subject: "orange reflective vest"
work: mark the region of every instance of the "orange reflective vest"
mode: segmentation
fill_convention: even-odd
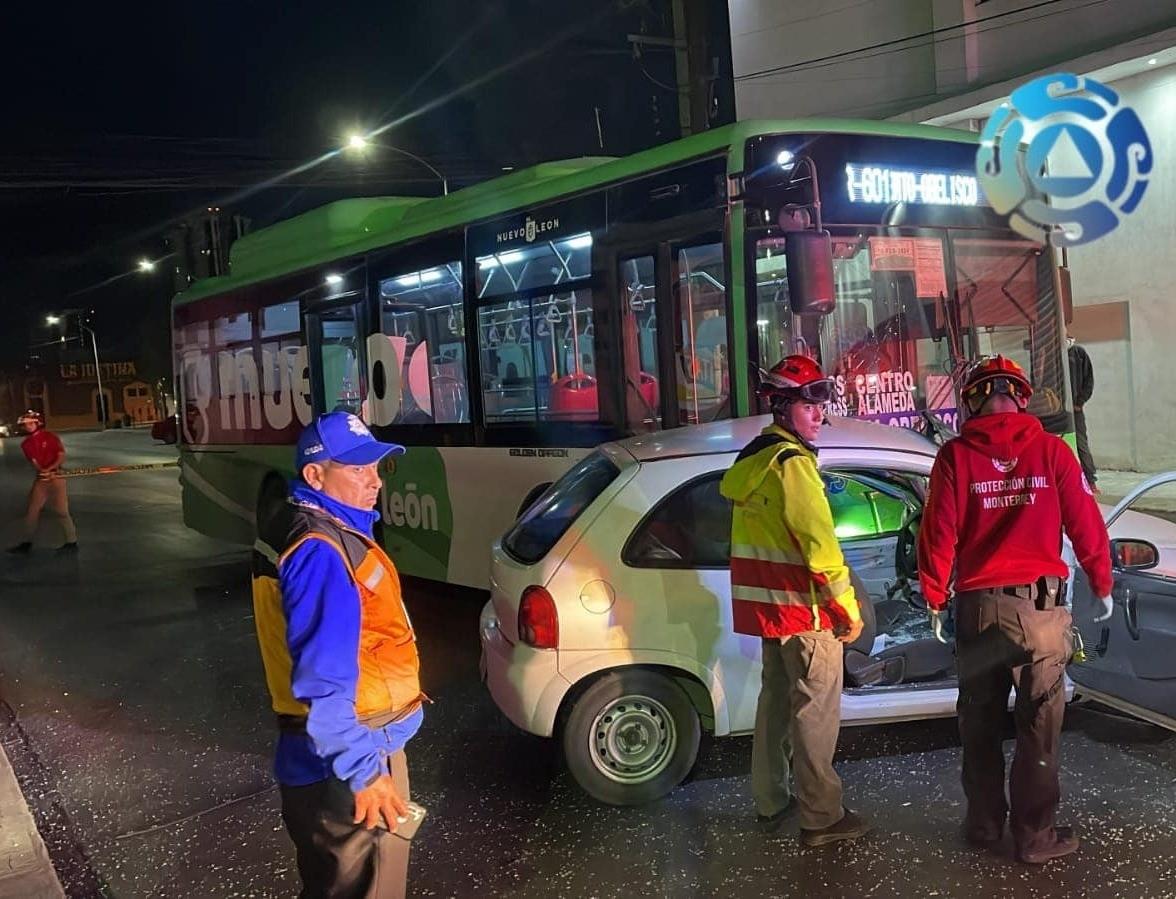
[[[338,552],[346,566],[360,603],[361,630],[358,651],[358,678],[355,689],[356,717],[372,726],[399,718],[418,707],[423,699],[419,679],[419,660],[414,631],[403,602],[398,574],[390,558],[375,542],[319,509],[293,505],[291,515],[269,529],[285,532],[285,537],[269,543],[263,534],[255,546],[253,589],[255,622],[273,709],[289,727],[290,719],[305,719],[309,708],[295,698],[291,690],[292,662],[286,638],[287,626],[277,574],[282,562],[308,540],[320,540]],[[276,543],[284,547],[273,557],[265,550]]]

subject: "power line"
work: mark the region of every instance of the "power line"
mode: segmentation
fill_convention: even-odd
[[[735,81],[751,80],[849,57],[864,52],[889,47],[962,29],[1016,14],[1020,14],[1066,1],[1064,0],[1042,0],[1034,5],[999,13],[954,25],[941,27],[924,32],[828,55],[797,63],[793,63],[743,74],[735,77]]]

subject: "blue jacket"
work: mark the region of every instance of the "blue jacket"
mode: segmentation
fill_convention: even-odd
[[[356,690],[361,623],[358,592],[340,554],[320,540],[310,540],[297,547],[278,568],[282,607],[286,624],[286,643],[292,665],[291,687],[295,698],[309,706],[305,733],[281,732],[276,749],[275,774],[281,784],[300,786],[322,781],[332,775],[347,782],[353,791],[361,790],[387,769],[386,757],[400,750],[416,734],[423,720],[423,707],[402,720],[374,729],[359,722],[356,715]],[[379,513],[346,505],[298,481],[291,486],[291,503],[315,506],[338,519],[349,528],[370,537]]]

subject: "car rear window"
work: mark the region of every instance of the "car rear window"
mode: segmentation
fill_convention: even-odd
[[[578,517],[619,475],[619,469],[606,457],[599,453],[593,453],[580,462],[557,481],[532,504],[507,533],[503,540],[503,549],[519,562],[531,565],[544,557]]]

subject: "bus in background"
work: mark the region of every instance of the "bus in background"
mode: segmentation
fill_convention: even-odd
[[[838,379],[834,413],[911,427],[932,416],[953,428],[958,422],[954,377],[967,360],[996,351],[1018,360],[1033,377],[1034,411],[1053,433],[1072,433],[1059,272],[1052,250],[1015,235],[986,204],[974,173],[975,135],[930,127],[824,120],[738,123],[621,159],[589,158],[536,166],[438,198],[373,198],[338,201],[246,236],[233,244],[230,275],[200,281],[173,301],[173,327],[185,523],[206,534],[247,543],[254,540],[254,521],[284,499],[296,435],[315,413],[343,408],[359,413],[379,437],[410,448],[386,475],[380,508],[387,547],[407,574],[479,587],[487,586],[488,547],[544,488],[604,439],[757,413],[756,372],[800,346]]]

